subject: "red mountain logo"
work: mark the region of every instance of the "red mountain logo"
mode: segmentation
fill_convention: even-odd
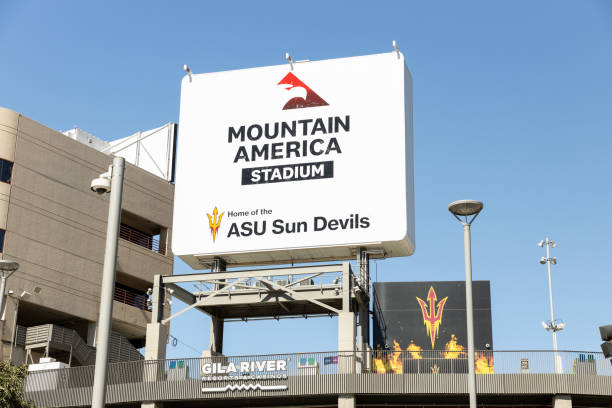
[[[292,98],[284,105],[283,110],[305,108],[310,107],[325,106],[330,105],[310,88],[293,74],[290,72],[276,85],[285,85],[285,90],[290,91],[296,88],[302,88],[306,93],[306,97],[297,96]]]

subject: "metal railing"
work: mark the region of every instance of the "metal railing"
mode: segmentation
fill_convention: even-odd
[[[121,223],[119,233],[120,238],[128,241],[163,255],[165,255],[166,252],[164,243],[160,241],[160,236],[154,236],[143,233],[135,229],[124,224]]]
[[[327,352],[198,358],[133,361],[109,364],[108,373],[107,403],[120,403],[146,400],[153,401],[188,399],[235,398],[348,394],[467,394],[467,357],[464,352],[426,351],[383,351],[357,352]],[[555,374],[554,353],[550,351],[477,351],[476,366],[478,392],[491,395],[553,394],[557,393],[612,396],[612,366],[600,352],[560,351],[556,353],[563,370]],[[94,371],[92,366],[29,373],[26,380],[25,396],[42,406],[71,406],[86,405],[90,402]]]
[[[552,351],[494,351],[484,350],[475,352],[475,374],[555,374],[555,354],[559,363],[556,374],[599,375],[612,375],[612,365],[606,360],[601,352],[575,351],[560,351],[556,353]],[[459,351],[390,351],[372,351],[370,372],[382,374],[464,374],[468,372],[467,352],[463,350]]]
[[[142,310],[150,311],[152,310],[151,306],[147,302],[148,297],[146,294],[135,292],[119,287],[115,286],[114,293],[114,300],[118,301],[125,304],[135,307]]]

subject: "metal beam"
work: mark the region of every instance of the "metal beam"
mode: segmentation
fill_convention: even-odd
[[[276,299],[276,303],[284,310],[288,313],[291,313],[288,307],[286,306],[278,300],[278,296]]]
[[[304,281],[315,278],[316,277],[321,275],[323,273],[316,273],[293,282],[291,282],[285,287],[289,287],[294,286]]]
[[[207,300],[211,299],[218,295],[219,293],[228,291],[232,288],[234,283],[239,283],[245,279],[241,279],[233,283],[230,283],[226,286],[220,289],[213,292],[208,296],[204,298],[200,299],[186,308],[165,319],[164,318],[160,323],[165,324],[176,317],[196,307],[202,306],[206,304]]]
[[[175,284],[170,283],[165,285],[167,288],[173,290],[172,296],[180,300],[188,305],[190,305],[196,302],[196,297],[190,292]]]
[[[164,284],[171,283],[194,282],[238,278],[252,278],[265,276],[288,275],[318,274],[338,272],[342,272],[343,268],[343,264],[337,264],[333,265],[310,266],[302,267],[295,267],[268,269],[246,270],[229,272],[188,274],[182,275],[170,275],[161,277]]]
[[[256,279],[264,284],[264,285],[275,288],[281,291],[289,293],[292,297],[298,299],[307,301],[316,304],[333,312],[339,314],[341,311],[324,303],[314,299],[308,297],[301,294],[300,293],[286,287],[277,284],[271,281],[265,281],[261,279],[256,277]]]
[[[343,301],[342,312],[352,312],[351,303],[351,298],[353,283],[352,285],[352,280],[350,264],[347,262],[342,265],[342,297]]]
[[[302,299],[292,298],[285,290],[271,289],[264,287],[259,287],[252,290],[235,290],[225,293],[220,293],[213,299],[207,300],[206,307],[225,308],[230,308],[236,306],[241,306],[252,304],[263,304],[275,302],[275,296],[285,295],[286,297],[280,301],[285,303]],[[294,291],[307,299],[313,299],[327,303],[332,302],[341,304],[342,298],[339,287],[318,287],[314,286],[306,290],[301,287]],[[205,296],[210,292],[204,292],[201,297]]]
[[[222,285],[220,286],[227,285],[228,282],[227,281],[217,280],[209,280],[205,282],[211,284],[213,284]],[[245,284],[240,284],[234,283],[235,288],[254,289],[253,286]],[[198,292],[201,293],[203,292]]]

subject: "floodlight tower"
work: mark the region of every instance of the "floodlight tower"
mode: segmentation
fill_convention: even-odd
[[[549,294],[551,318],[550,322],[542,322],[542,327],[548,331],[552,331],[554,360],[555,373],[559,374],[562,370],[558,360],[557,349],[558,351],[556,333],[564,329],[566,324],[560,320],[555,320],[554,316],[553,299],[551,277],[551,264],[556,266],[557,262],[556,257],[550,257],[550,248],[556,248],[556,242],[551,240],[547,237],[538,243],[539,248],[546,246],[546,257],[541,257],[540,264],[547,264]]]
[[[466,294],[466,313],[468,346],[468,385],[470,408],[476,408],[476,389],[475,366],[474,336],[473,315],[472,282],[471,253],[471,239],[470,228],[472,223],[483,208],[483,203],[475,200],[460,200],[449,204],[448,209],[463,226],[464,234],[465,268]]]

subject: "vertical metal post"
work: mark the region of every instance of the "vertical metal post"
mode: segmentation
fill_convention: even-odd
[[[209,339],[210,350],[220,354],[222,353],[223,341],[224,319],[215,316],[211,316],[210,331],[210,341]],[[221,272],[226,271],[226,264],[224,260],[220,258],[215,258],[212,265],[211,270],[212,273],[217,273]],[[220,284],[216,284],[214,289],[220,289],[224,286]]]
[[[463,223],[464,233],[465,266],[466,294],[466,315],[467,325],[468,347],[468,387],[470,408],[476,408],[477,401],[476,396],[475,360],[474,341],[473,310],[472,283],[471,250],[471,246],[470,223]]]
[[[551,276],[551,268],[550,247],[551,243],[548,237],[546,239],[546,259],[548,276],[549,294],[550,305],[551,315],[551,325],[553,344],[553,353],[554,361],[555,373],[559,374],[561,370],[560,369],[558,361],[558,354],[557,339],[556,334],[557,328],[555,323],[553,303],[552,285]]]
[[[11,347],[9,356],[9,360],[12,364],[12,354],[14,349],[16,345],[16,330],[18,314],[18,310],[19,308],[20,302],[19,298],[16,298],[16,303],[14,315],[13,319],[12,336]]]
[[[165,299],[165,291],[162,295],[162,284],[161,275],[158,274],[154,275],[152,293],[152,300],[151,304],[152,308],[152,312],[151,323],[158,323],[162,320],[163,314],[163,306]]]
[[[366,249],[361,248],[359,252],[360,271],[360,275],[362,288],[366,293],[369,297],[369,255]]]
[[[359,316],[358,337],[359,340],[358,347],[361,352],[361,356],[362,370],[369,368],[368,354],[369,336],[369,299],[369,254],[365,248],[360,248],[359,253],[360,277],[360,283],[365,295],[362,297],[363,303],[359,301]]]
[[[121,207],[125,160],[121,157],[115,157],[113,160],[107,228],[107,232],[102,281],[98,327],[94,381],[92,395],[92,408],[103,408],[105,404],[107,376],[108,353],[112,319],[113,297],[115,282],[119,228],[121,219]]]
[[[7,275],[6,277],[4,272],[0,272],[2,273],[0,284],[0,321],[2,318],[4,310],[5,296],[6,286],[6,282],[8,277]]]

